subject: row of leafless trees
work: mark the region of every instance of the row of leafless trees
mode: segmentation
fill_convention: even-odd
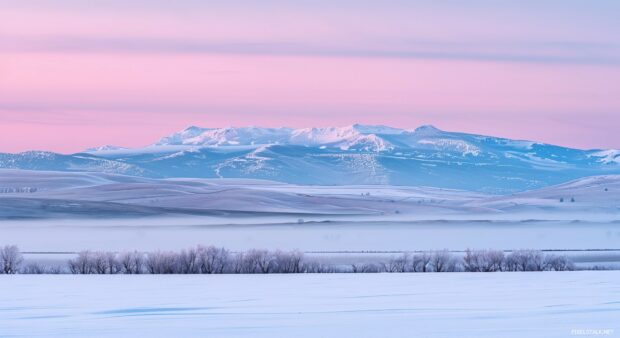
[[[521,250],[513,251],[507,254],[499,250],[467,250],[463,256],[457,256],[446,250],[416,253],[412,255],[407,253],[391,259],[385,263],[374,264],[370,263],[356,265],[352,265],[352,272],[458,272],[462,271],[469,272],[523,271],[566,271],[574,269],[574,265],[567,257],[549,254],[544,254],[540,251],[534,250]]]
[[[0,187],[0,193],[32,193],[37,192],[38,189],[33,187]]]
[[[7,274],[21,273],[36,274],[70,273],[77,274],[201,274],[312,273],[362,273],[385,272],[395,273],[402,272],[457,272],[462,271],[475,272],[516,271],[558,271],[573,270],[573,264],[564,256],[550,255],[534,250],[518,250],[507,253],[497,250],[467,250],[464,255],[456,255],[446,250],[415,253],[406,253],[392,258],[384,262],[343,265],[326,264],[314,259],[308,259],[300,251],[273,251],[252,249],[244,252],[233,253],[223,248],[199,246],[180,251],[128,252],[117,253],[104,251],[80,251],[75,258],[69,260],[67,266],[45,266],[34,262],[22,267],[23,257],[16,246],[0,246],[0,273]]]
[[[465,271],[476,272],[515,271],[565,271],[574,269],[573,263],[564,256],[560,256],[551,254],[544,254],[540,251],[534,250],[521,250],[513,251],[507,254],[502,251],[496,250],[467,250],[463,259],[463,267]]]
[[[365,270],[377,270],[377,272],[455,272],[462,271],[461,266],[460,258],[454,255],[447,250],[443,250],[439,251],[424,252],[412,254],[406,253],[400,256],[391,259],[386,263],[382,263],[374,268],[370,267],[354,268],[354,273],[358,270],[364,271]]]
[[[283,251],[253,250],[237,253],[232,253],[224,248],[198,246],[178,252],[170,251],[156,251],[147,253],[133,252],[125,252],[118,254],[107,252],[96,252],[84,251],[79,253],[77,257],[69,261],[69,272],[76,274],[140,274],[144,273],[155,274],[188,274],[257,273],[285,273],[322,272],[311,264],[304,262],[304,257],[302,253],[297,251]]]

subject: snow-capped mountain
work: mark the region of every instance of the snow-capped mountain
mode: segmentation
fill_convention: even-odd
[[[201,128],[193,126],[163,138],[154,145],[159,146],[181,145],[204,146],[251,145],[267,145],[274,144],[310,146],[321,146],[345,149],[355,149],[381,151],[394,148],[378,135],[395,135],[404,133],[404,130],[381,126],[365,126],[356,124],[348,127],[310,128],[297,129],[285,128],[268,128],[252,127],[230,128]]]
[[[307,128],[300,129],[247,127],[239,128],[201,128],[193,126],[163,138],[153,145],[158,146],[176,146],[187,145],[203,147],[210,146],[226,146],[235,145],[239,146],[260,145],[294,145],[311,147],[334,148],[344,150],[372,151],[379,152],[390,151],[398,148],[423,149],[452,152],[475,156],[479,155],[481,151],[479,147],[464,138],[468,138],[467,134],[446,133],[430,125],[422,126],[414,130],[408,130],[382,126],[372,126],[355,124],[345,127]],[[512,144],[517,145],[519,141],[504,140],[506,145]],[[534,142],[523,142],[523,146],[530,147]]]
[[[144,176],[148,175],[145,170],[133,164],[83,153],[67,155],[43,151],[28,151],[16,154],[4,154],[0,153],[0,169],[20,169],[50,171],[85,171],[107,173],[114,173],[127,175]]]
[[[238,128],[209,128],[191,127],[163,138],[151,146],[137,149],[125,149],[118,147],[105,147],[71,155],[65,155],[43,152],[29,152],[17,154],[0,154],[0,168],[17,168],[34,170],[89,171],[134,175],[148,177],[255,178],[302,184],[382,184],[430,186],[492,192],[510,192],[528,190],[587,176],[620,173],[620,150],[582,150],[532,142],[454,132],[446,132],[429,125],[410,130],[381,126],[356,125],[346,127],[312,128],[301,129],[248,127]]]
[[[84,152],[89,153],[94,153],[104,151],[111,151],[126,150],[130,148],[111,145],[105,145],[103,146],[102,146],[91,148],[86,149]]]
[[[475,155],[479,153],[479,149],[463,140],[458,139],[446,138],[446,134],[432,126],[422,126],[412,131],[384,126],[372,126],[355,124],[345,127],[307,128],[300,129],[247,127],[237,128],[201,128],[193,126],[163,138],[153,145],[158,146],[178,146],[183,145],[202,146],[259,145],[295,145],[313,147],[336,148],[343,150],[386,151],[401,147],[455,151]]]
[[[273,144],[285,143],[288,139],[292,129],[286,128],[264,128],[252,127],[230,128],[201,128],[192,126],[184,130],[163,138],[155,144],[160,146],[171,145],[215,146],[238,145]]]

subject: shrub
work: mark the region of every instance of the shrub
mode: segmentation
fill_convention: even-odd
[[[7,274],[14,274],[18,272],[21,265],[23,261],[23,258],[17,246],[13,245],[6,245],[0,249],[0,273]]]

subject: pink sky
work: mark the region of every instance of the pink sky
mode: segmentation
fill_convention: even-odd
[[[112,0],[101,8],[86,8],[76,1],[60,0],[61,6],[46,6],[46,1],[16,1],[0,9],[0,152],[15,152],[33,149],[74,152],[98,145],[142,146],[190,125],[209,127],[244,126],[339,126],[357,123],[389,125],[409,129],[422,124],[433,124],[442,129],[533,140],[581,148],[620,148],[620,47],[617,36],[608,31],[619,26],[606,12],[613,3],[602,2],[599,11],[586,10],[571,2],[574,8],[558,12],[552,7],[533,8],[531,13],[520,8],[500,8],[484,1],[459,12],[450,8],[374,2],[359,6],[293,5],[248,9],[248,2],[210,8],[189,0],[186,7],[133,1],[131,6]],[[527,18],[528,25],[515,29]],[[122,12],[112,10],[127,6]]]

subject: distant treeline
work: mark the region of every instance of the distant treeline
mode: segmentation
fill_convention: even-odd
[[[126,252],[119,253],[104,251],[82,251],[64,264],[46,265],[36,262],[25,264],[22,255],[16,246],[0,246],[0,274],[189,274],[257,274],[280,273],[371,273],[386,272],[390,273],[419,272],[486,272],[509,271],[559,271],[574,270],[574,265],[567,257],[545,253],[535,250],[516,250],[507,254],[499,250],[467,250],[464,255],[457,256],[446,250],[424,252],[412,254],[407,253],[388,259],[384,262],[343,265],[322,263],[315,258],[308,258],[300,251],[274,251],[254,249],[242,252],[233,253],[226,249],[212,246],[198,246],[180,251]]]
[[[37,192],[38,189],[34,187],[0,187],[0,193],[33,193]]]

